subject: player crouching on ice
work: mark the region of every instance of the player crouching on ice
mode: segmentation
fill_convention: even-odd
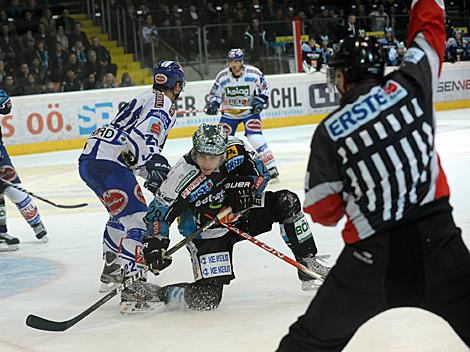
[[[240,49],[232,49],[227,53],[228,67],[219,72],[209,93],[209,97],[207,107],[207,114],[216,116],[222,103],[224,109],[220,122],[224,127],[229,135],[234,135],[240,122],[244,124],[246,137],[267,167],[271,176],[271,180],[276,179],[279,174],[273,154],[269,147],[262,133],[262,124],[260,114],[267,104],[269,96],[269,86],[263,74],[258,68],[244,63],[244,52]],[[252,109],[242,109],[251,105]]]
[[[212,218],[225,206],[231,206],[235,216],[230,221],[235,226],[255,236],[270,231],[274,222],[279,222],[282,236],[298,261],[323,277],[328,274],[329,268],[319,263],[316,257],[317,249],[305,216],[301,211],[301,205],[297,195],[287,190],[273,192],[264,190],[270,176],[265,166],[255,153],[247,151],[243,143],[235,137],[228,137],[222,125],[201,124],[193,136],[193,148],[176,163],[158,190],[155,200],[150,204],[147,215],[149,236],[143,250],[146,261],[156,275],[173,261],[164,254],[169,246],[169,226],[179,216],[179,230],[186,237],[208,222],[207,213]],[[222,298],[223,286],[229,284],[235,277],[232,262],[233,245],[243,239],[220,225],[215,225],[187,245],[191,258],[195,280],[191,283],[178,283],[165,286],[158,291],[158,298],[169,306],[200,310],[209,310],[217,308]],[[302,289],[308,290],[318,283],[299,271],[299,277],[302,282]],[[213,258],[217,258],[216,270],[214,270]]]

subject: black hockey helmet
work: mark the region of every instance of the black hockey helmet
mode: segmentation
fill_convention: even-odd
[[[346,82],[349,83],[369,78],[375,78],[380,79],[383,77],[385,65],[385,56],[382,48],[376,39],[367,37],[363,38],[355,37],[347,37],[340,42],[338,51],[328,60],[328,67],[327,78],[329,89],[334,89],[335,83],[335,69],[341,69],[344,73]]]

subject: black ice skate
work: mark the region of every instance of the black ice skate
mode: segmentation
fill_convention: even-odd
[[[45,228],[44,224],[41,222],[36,225],[33,226],[33,230],[37,239],[42,241],[43,242],[48,242],[47,231]]]
[[[123,282],[123,277],[122,270],[120,264],[116,263],[118,256],[115,252],[105,252],[105,261],[103,270],[100,278],[101,284],[99,291],[101,293],[107,292],[112,290],[119,284]]]
[[[299,257],[297,261],[316,273],[320,275],[325,279],[331,268],[324,265],[319,262],[324,260],[325,256],[315,256],[311,254],[305,257],[301,258]],[[317,279],[313,279],[308,275],[299,270],[298,272],[298,276],[302,283],[301,288],[304,291],[308,291],[317,289],[321,285],[322,281]]]
[[[20,243],[19,239],[10,235],[7,233],[0,233],[0,251],[11,251],[18,250],[19,248],[18,244]]]
[[[121,293],[120,312],[124,314],[143,313],[151,311],[164,306],[165,303],[159,298],[158,291],[160,290],[160,286],[148,283],[142,280],[138,280],[129,287],[124,289]]]

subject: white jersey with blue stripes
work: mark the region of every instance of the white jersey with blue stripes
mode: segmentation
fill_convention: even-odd
[[[233,118],[243,118],[252,114],[250,110],[241,110],[238,108],[252,105],[253,97],[260,94],[269,96],[269,86],[262,72],[257,68],[253,66],[244,64],[242,70],[242,74],[238,77],[234,77],[229,66],[219,72],[209,93],[209,102],[216,101],[224,107],[230,110],[224,111],[224,115]]]
[[[175,108],[173,102],[163,93],[159,91],[147,90],[130,101],[121,108],[112,122],[96,130],[89,138],[79,160],[90,159],[98,159],[114,161],[131,169],[137,169],[144,165],[153,154],[160,153],[169,132],[176,120]]]

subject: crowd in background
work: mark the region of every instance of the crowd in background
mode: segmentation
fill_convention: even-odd
[[[89,38],[81,29],[81,23],[71,17],[68,9],[39,6],[35,0],[22,1],[10,0],[6,6],[2,6],[0,12],[0,88],[6,91],[10,96],[57,92],[61,92],[134,85],[128,74],[123,74],[120,82],[116,79],[117,67],[112,61],[110,53],[100,42],[99,37],[95,36]]]
[[[223,59],[228,49],[238,47],[244,49],[250,63],[259,66],[267,73],[271,73],[271,62],[264,60],[277,54],[282,46],[282,56],[290,57],[293,49],[290,42],[278,41],[279,37],[292,35],[292,19],[302,19],[302,31],[309,36],[302,46],[305,72],[320,70],[325,65],[341,39],[349,35],[364,36],[374,31],[386,51],[388,65],[398,65],[404,54],[410,1],[394,0],[358,0],[351,2],[343,2],[312,0],[273,0],[219,1],[195,0],[190,3],[182,0],[162,1],[140,0],[110,0],[112,11],[120,7],[124,9],[130,21],[140,23],[139,37],[143,44],[144,52],[144,65],[151,68],[155,60],[174,54],[164,50],[164,42],[180,54],[179,59],[191,61],[201,54],[196,33],[192,27],[189,31],[185,26],[206,26],[207,58]],[[0,0],[0,88],[6,90],[9,95],[33,94],[45,92],[70,91],[134,85],[128,73],[116,78],[117,69],[108,50],[101,44],[98,37],[88,38],[81,28],[81,24],[71,17],[68,9],[51,5],[56,2],[44,0]],[[455,28],[449,16],[445,19],[448,37],[445,60],[452,62],[470,60],[470,46],[465,38],[467,34]],[[151,49],[161,53],[161,57],[151,54]],[[128,49],[131,53],[136,51],[136,47]],[[459,23],[456,27],[466,28]]]

